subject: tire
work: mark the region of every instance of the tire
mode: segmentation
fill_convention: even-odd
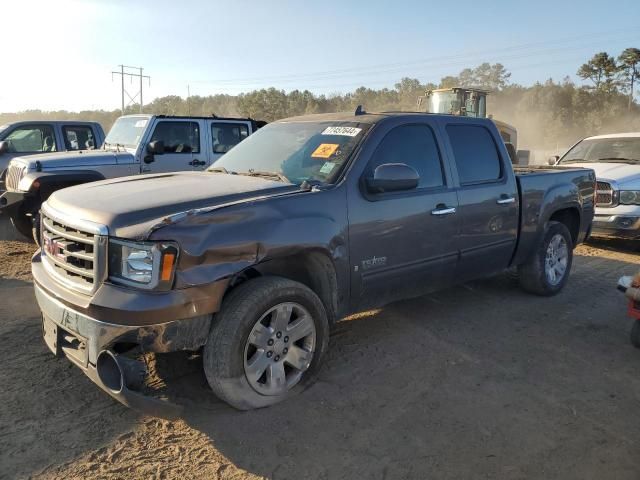
[[[640,320],[635,320],[634,323],[630,332],[630,340],[633,346],[637,348],[640,348]]]
[[[569,277],[573,256],[573,244],[571,236],[566,226],[560,222],[551,221],[546,224],[545,231],[539,244],[535,247],[535,251],[529,260],[518,268],[520,286],[527,292],[543,296],[551,296],[560,292],[564,287]]]
[[[31,218],[25,215],[19,215],[17,216],[11,216],[10,220],[15,229],[22,235],[29,240],[33,240],[32,226],[32,222]]]
[[[215,315],[203,356],[204,371],[210,386],[218,397],[237,409],[246,410],[266,407],[281,402],[305,389],[314,380],[328,345],[329,329],[326,311],[318,296],[303,284],[280,277],[269,276],[247,281],[234,289],[224,300],[220,312]],[[294,340],[292,337],[313,331],[307,335]],[[301,368],[293,368],[292,363],[296,364]],[[286,335],[288,331],[292,338]]]

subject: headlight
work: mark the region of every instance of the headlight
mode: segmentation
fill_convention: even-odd
[[[109,277],[113,282],[145,289],[170,289],[172,286],[178,251],[176,244],[166,242],[134,242],[116,239],[109,239]]]
[[[633,191],[629,190],[625,191],[624,190],[620,192],[619,200],[621,204],[630,205],[640,205],[640,191]]]

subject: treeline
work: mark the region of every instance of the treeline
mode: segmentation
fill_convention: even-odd
[[[168,96],[157,98],[143,108],[146,113],[174,115],[223,116],[243,116],[270,121],[290,116],[354,110],[359,104],[369,111],[416,110],[418,97],[428,89],[456,86],[470,86],[491,90],[488,102],[488,111],[493,117],[511,123],[519,130],[519,146],[526,148],[549,149],[565,148],[583,136],[620,131],[640,131],[640,107],[633,97],[633,90],[638,78],[640,59],[640,49],[627,49],[616,59],[603,52],[597,54],[580,68],[577,73],[581,78],[591,81],[592,85],[582,86],[574,84],[568,77],[560,81],[549,80],[526,87],[510,83],[510,73],[502,64],[485,64],[462,70],[459,75],[443,77],[439,84],[424,84],[415,78],[402,78],[393,88],[373,89],[362,87],[345,94],[317,95],[307,90],[295,90],[287,92],[273,88],[257,90],[235,96],[227,95],[193,96],[187,99],[179,96]],[[24,119],[84,119],[100,122],[107,131],[120,114],[120,110],[71,112],[65,111],[42,112],[36,109],[24,112],[0,114],[0,123]],[[127,113],[138,113],[139,107],[128,107]]]

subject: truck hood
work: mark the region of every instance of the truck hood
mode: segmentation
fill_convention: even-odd
[[[36,162],[39,162],[41,170],[71,168],[76,169],[84,167],[89,167],[101,165],[109,165],[123,163],[131,163],[135,160],[132,153],[125,151],[120,152],[105,150],[86,150],[84,151],[69,151],[39,154],[22,157],[16,157],[11,161],[27,166],[30,171],[36,169]]]
[[[584,163],[562,163],[561,166],[567,166],[594,169],[597,179],[610,180],[615,181],[618,185],[624,189],[640,189],[640,164],[614,163]]]
[[[145,238],[153,226],[159,223],[169,216],[195,209],[211,208],[228,203],[291,192],[299,191],[299,186],[257,177],[201,172],[178,172],[165,174],[156,174],[126,177],[80,185],[56,191],[47,201],[47,205],[60,212],[75,219],[82,219],[107,226],[110,235],[125,238]]]

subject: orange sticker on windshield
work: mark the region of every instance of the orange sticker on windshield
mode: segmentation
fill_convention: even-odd
[[[331,157],[335,153],[339,146],[339,144],[326,144],[324,143],[319,145],[316,149],[311,155],[312,158],[321,158],[325,159]]]

